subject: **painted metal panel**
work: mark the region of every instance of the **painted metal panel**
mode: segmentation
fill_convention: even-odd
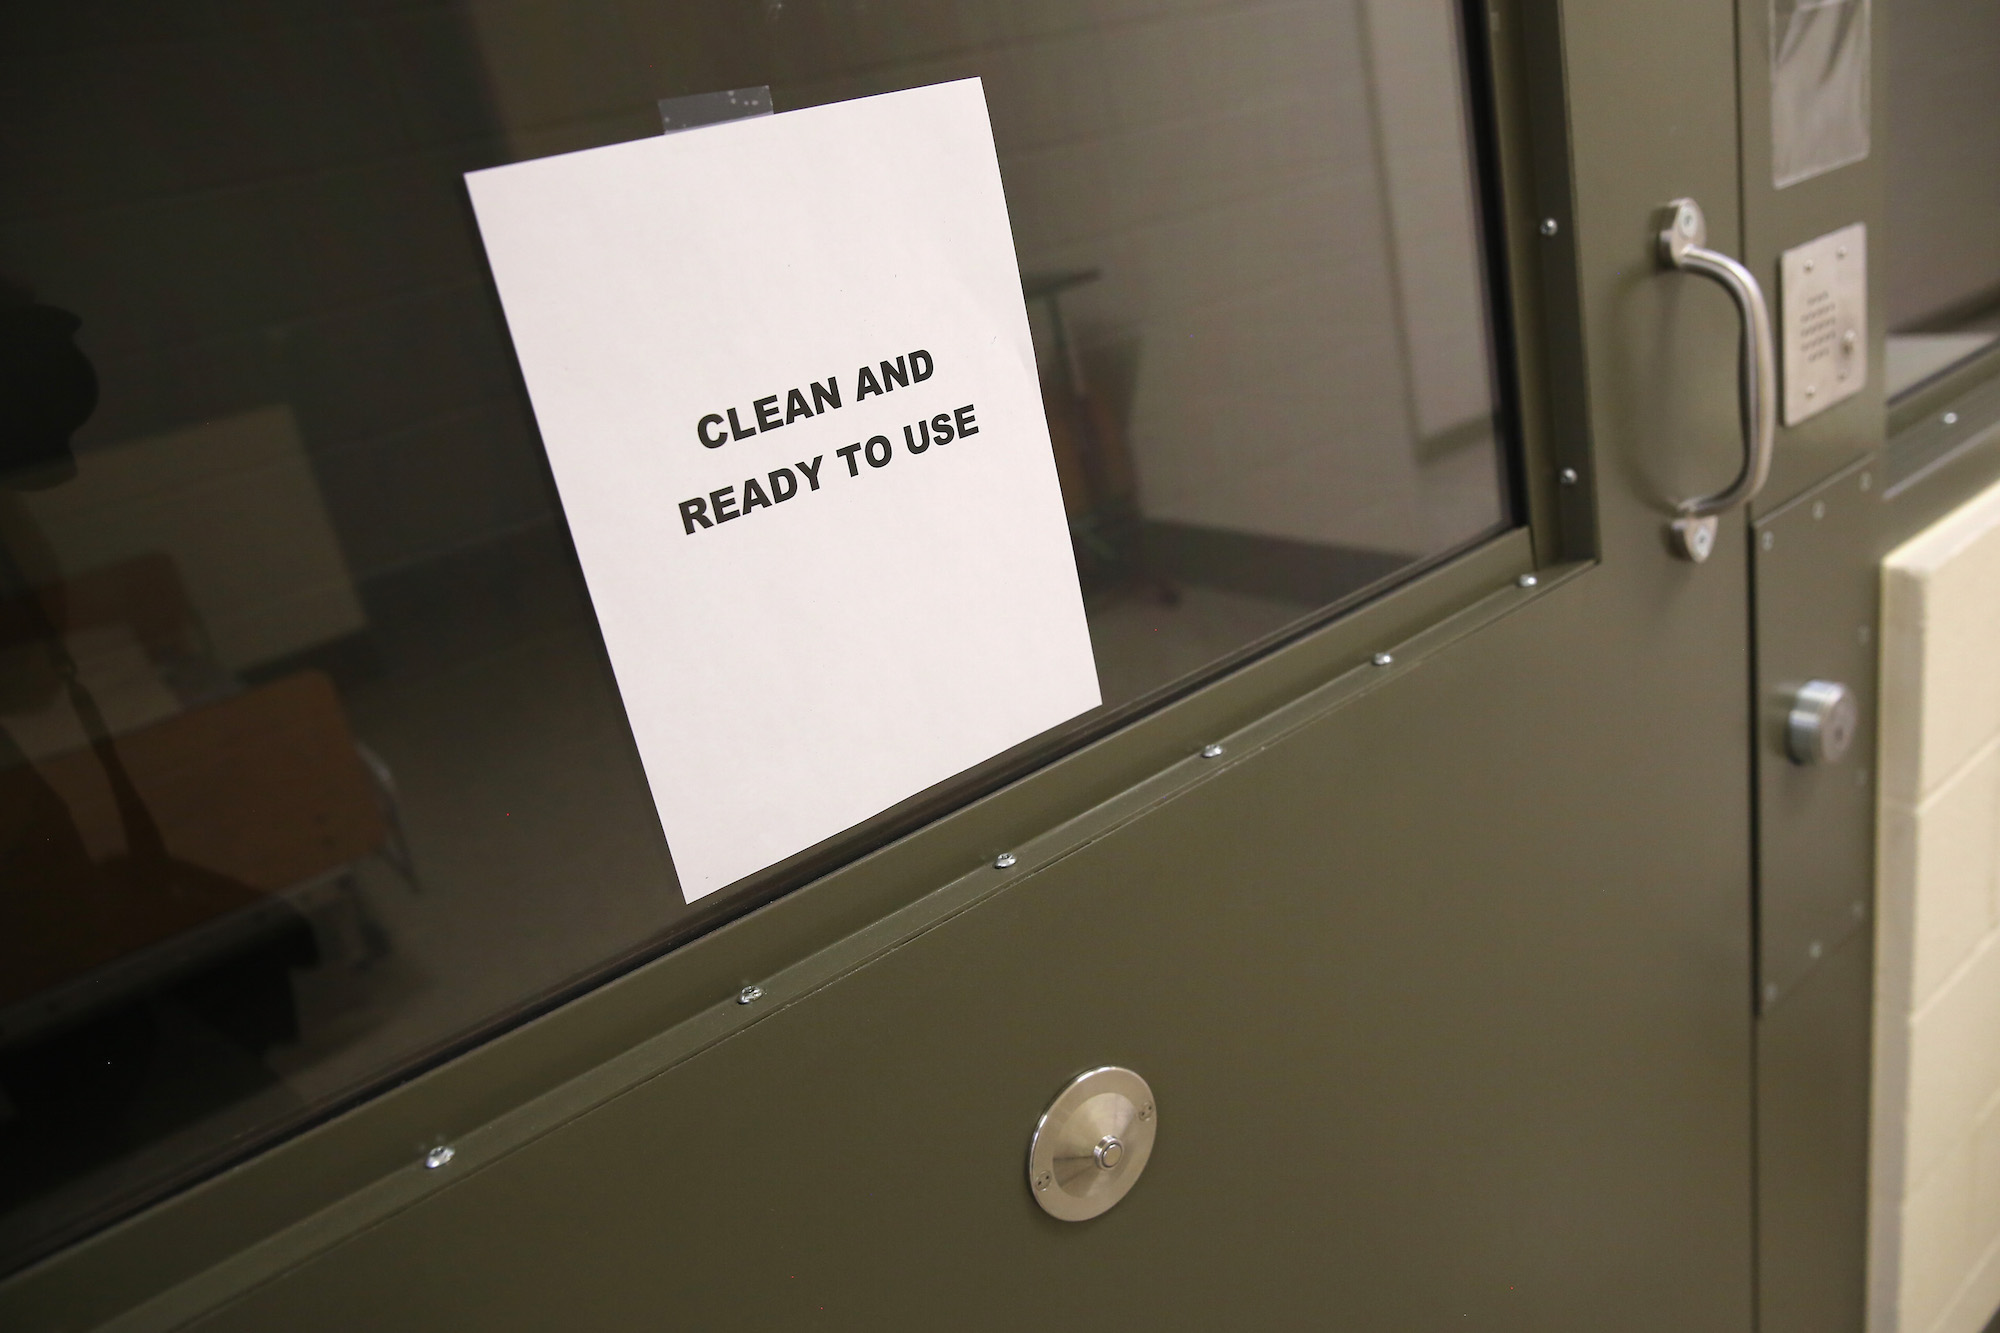
[[[385,1204],[260,1223],[261,1201],[218,1182],[219,1215],[247,1239],[209,1285],[174,1268],[176,1201],[138,1222],[128,1328],[773,1326],[813,1321],[877,1328],[1152,1319],[1168,1326],[1317,1322],[1362,1327],[1749,1329],[1753,1310],[1746,532],[1730,526],[1705,567],[1673,561],[1660,538],[1672,497],[1713,488],[1736,464],[1735,319],[1721,296],[1655,270],[1654,209],[1679,193],[1701,197],[1721,237],[1737,230],[1734,9],[1720,0],[1650,8],[1581,0],[1489,12],[1533,106],[1509,150],[1508,222],[1520,268],[1535,534],[1590,535],[1596,564],[1488,600],[1478,624],[1377,643],[1393,664],[1341,670],[1349,689],[1250,719],[1219,760],[1107,792],[1080,780],[1043,857],[1025,856],[1010,887],[968,897],[956,876],[903,910],[894,948],[828,947],[795,966],[822,978],[762,1010],[716,998],[669,1037],[689,1043],[660,1073],[606,1061],[631,1076],[542,1116],[534,1074],[484,1099],[514,1103],[511,1141],[426,1174],[413,1151],[379,1178]],[[1036,1210],[1021,1176],[1028,1134],[1046,1099],[1080,1068],[1108,1061],[1139,1069],[1159,1092],[1163,1130],[1145,1179],[1103,1220],[1069,1227]],[[927,865],[982,863],[1015,813],[926,848]],[[78,1286],[43,1283],[24,1328],[74,1324]],[[818,901],[827,938],[888,928]],[[758,929],[754,915],[686,956],[715,960]],[[392,1133],[430,1130],[408,1114],[376,1135],[370,1162],[393,1160]],[[1578,479],[1557,492],[1555,459],[1581,460]],[[160,1298],[161,1275],[179,1271],[184,1301]]]

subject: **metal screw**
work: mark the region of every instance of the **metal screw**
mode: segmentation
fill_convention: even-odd
[[[1809,273],[1814,270],[1815,264],[1813,260],[1809,259],[1804,261],[1804,271]]]
[[[1843,259],[1847,257],[1848,251],[1846,247],[1837,247],[1836,255],[1837,259]]]
[[[1201,752],[1201,757],[1208,759],[1220,758],[1225,752],[1223,745],[1216,743],[1212,743],[1205,746]]]
[[[1036,1178],[1035,1187],[1038,1191],[1046,1191],[1052,1183],[1052,1174],[1045,1172]]]
[[[752,984],[742,988],[737,998],[737,1002],[741,1005],[748,1005],[761,998],[764,993],[759,986]]]
[[[1573,486],[1579,482],[1579,474],[1575,468],[1564,467],[1558,474],[1559,483],[1566,486]]]
[[[426,1169],[435,1170],[447,1165],[455,1156],[455,1149],[449,1145],[439,1145],[430,1149],[426,1154],[423,1160],[423,1164]]]
[[[1871,491],[1873,482],[1872,473],[1863,471],[1859,477],[1859,489],[1865,493]]]
[[[1537,576],[1531,573],[1525,573],[1518,576],[1515,581],[1518,587],[1525,589],[1537,586],[1538,582]]]
[[[1942,423],[1947,426],[1952,426],[1957,424],[1959,419],[1957,413],[1948,411],[1942,415]]]
[[[1813,941],[1809,946],[1808,951],[1810,959],[1817,960],[1823,956],[1823,944],[1819,941]]]
[[[1762,550],[1768,551],[1773,550],[1775,543],[1775,534],[1768,531],[1762,534],[1761,541]]]
[[[1372,660],[1374,666],[1381,667],[1386,667],[1392,664],[1394,660],[1392,655],[1386,652],[1379,652],[1374,654]]]
[[[1139,1118],[1142,1120],[1150,1120],[1154,1112],[1154,1108],[1153,1104],[1149,1102],[1142,1106],[1139,1112]]]
[[[1805,396],[1810,399],[1816,397],[1817,389],[1816,385],[1807,385],[1805,391]]]
[[[1540,226],[1540,233],[1546,237],[1553,237],[1559,233],[1559,223],[1555,218],[1551,217],[1543,220]]]
[[[1697,230],[1699,220],[1695,210],[1692,206],[1684,205],[1678,212],[1678,226],[1683,233],[1689,236],[1693,236]]]
[[[1815,501],[1812,508],[1812,515],[1815,520],[1820,520],[1824,518],[1826,513],[1826,507],[1823,501]]]
[[[1004,852],[995,857],[993,862],[994,868],[1005,869],[1015,866],[1017,859],[1014,853]]]

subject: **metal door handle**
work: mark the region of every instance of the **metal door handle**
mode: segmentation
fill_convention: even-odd
[[[1768,478],[1775,446],[1776,422],[1775,346],[1769,306],[1756,277],[1735,259],[1706,247],[1706,218],[1697,202],[1684,197],[1669,204],[1668,226],[1659,234],[1660,259],[1668,267],[1709,277],[1723,286],[1736,304],[1743,326],[1740,381],[1742,424],[1745,448],[1742,470],[1725,490],[1681,502],[1671,531],[1677,553],[1699,564],[1713,551],[1717,514],[1755,499]]]

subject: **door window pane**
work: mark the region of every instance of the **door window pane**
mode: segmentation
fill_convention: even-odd
[[[1969,0],[1902,0],[1883,31],[1888,48],[1888,114],[1886,278],[1889,338],[1887,388],[1892,397],[1991,347],[2000,337],[2000,169],[2000,6]]]
[[[0,1264],[6,1268],[156,1193],[739,909],[746,889],[684,904],[594,624],[466,203],[464,171],[659,133],[658,99],[768,84],[779,111],[976,74],[987,90],[1106,705],[1048,751],[1248,656],[1368,590],[1509,526],[1462,37],[1450,0],[1277,3],[804,0],[722,3],[160,6],[112,0],[93,5],[10,5],[0,23],[0,335],[8,429],[0,503]]]

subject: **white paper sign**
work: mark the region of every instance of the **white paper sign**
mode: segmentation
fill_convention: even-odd
[[[685,895],[692,901],[803,849],[1099,703],[1100,696],[1043,410],[1000,178],[980,83],[967,80],[470,173],[472,200],[581,564]]]

